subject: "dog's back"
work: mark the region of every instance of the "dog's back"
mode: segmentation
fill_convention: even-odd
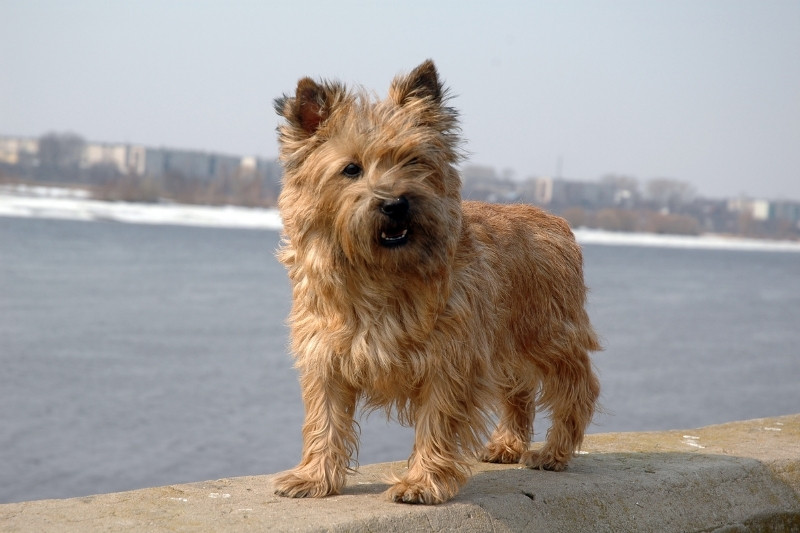
[[[491,265],[492,279],[500,288],[496,312],[504,316],[508,326],[517,331],[518,348],[531,352],[555,341],[554,337],[574,335],[579,332],[584,333],[578,341],[581,348],[588,351],[600,350],[600,346],[585,311],[586,289],[584,282],[581,250],[565,220],[533,206],[520,204],[504,205],[466,201],[463,204],[464,224],[477,242],[484,257]]]

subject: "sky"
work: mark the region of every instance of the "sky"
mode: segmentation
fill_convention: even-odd
[[[56,0],[0,0],[0,135],[38,136],[50,131],[77,133],[90,141],[131,143],[266,157],[277,156],[273,98],[293,91],[300,77],[333,78],[373,90],[383,98],[392,78],[431,57],[454,95],[451,105],[460,110],[469,164],[486,165],[519,179],[560,175],[568,179],[593,181],[611,173],[634,177],[642,183],[658,177],[687,181],[704,197],[750,197],[800,200],[800,2],[793,0],[481,1],[296,1]]]

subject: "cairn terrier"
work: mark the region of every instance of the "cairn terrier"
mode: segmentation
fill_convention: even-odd
[[[563,470],[581,442],[595,409],[600,387],[587,352],[601,349],[586,312],[581,250],[564,220],[531,206],[461,202],[461,181],[455,166],[461,158],[457,112],[451,107],[432,60],[393,80],[386,100],[378,101],[365,91],[349,91],[341,83],[300,79],[294,95],[276,99],[274,108],[286,120],[279,128],[280,155],[285,171],[279,206],[284,225],[284,240],[278,256],[287,269],[292,286],[291,345],[299,372],[305,415],[301,463],[275,479],[276,494],[292,497],[320,497],[340,492],[358,447],[356,408],[384,408],[416,431],[407,471],[385,493],[395,502],[438,504],[452,498],[468,478],[470,458],[499,463],[521,463],[533,469]],[[551,425],[542,449],[529,450],[536,406],[550,411]],[[486,427],[494,416],[499,422],[490,436]]]

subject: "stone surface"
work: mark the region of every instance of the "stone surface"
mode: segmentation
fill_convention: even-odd
[[[95,531],[349,531],[356,532],[463,531],[564,531],[800,531],[800,414],[677,431],[589,435],[582,451],[563,473],[526,470],[515,465],[475,465],[472,478],[455,499],[441,506],[429,507],[389,503],[382,496],[388,475],[402,473],[405,463],[388,463],[365,466],[349,479],[343,494],[321,499],[288,499],[274,496],[270,476],[243,477],[62,500],[46,500],[0,505],[0,530],[5,532],[30,531],[88,532]]]

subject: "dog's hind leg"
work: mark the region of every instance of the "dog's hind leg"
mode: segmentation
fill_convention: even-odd
[[[529,468],[562,471],[582,443],[585,431],[592,419],[600,389],[599,382],[592,368],[588,355],[585,350],[578,349],[575,353],[563,358],[546,373],[542,382],[540,401],[541,405],[549,409],[551,414],[551,426],[547,433],[544,446],[539,450],[526,451],[519,460]]]
[[[521,457],[528,449],[535,413],[535,390],[525,390],[523,391],[510,391],[505,393],[500,408],[500,419],[486,446],[480,456],[480,460],[485,462],[511,464],[519,462]]]

